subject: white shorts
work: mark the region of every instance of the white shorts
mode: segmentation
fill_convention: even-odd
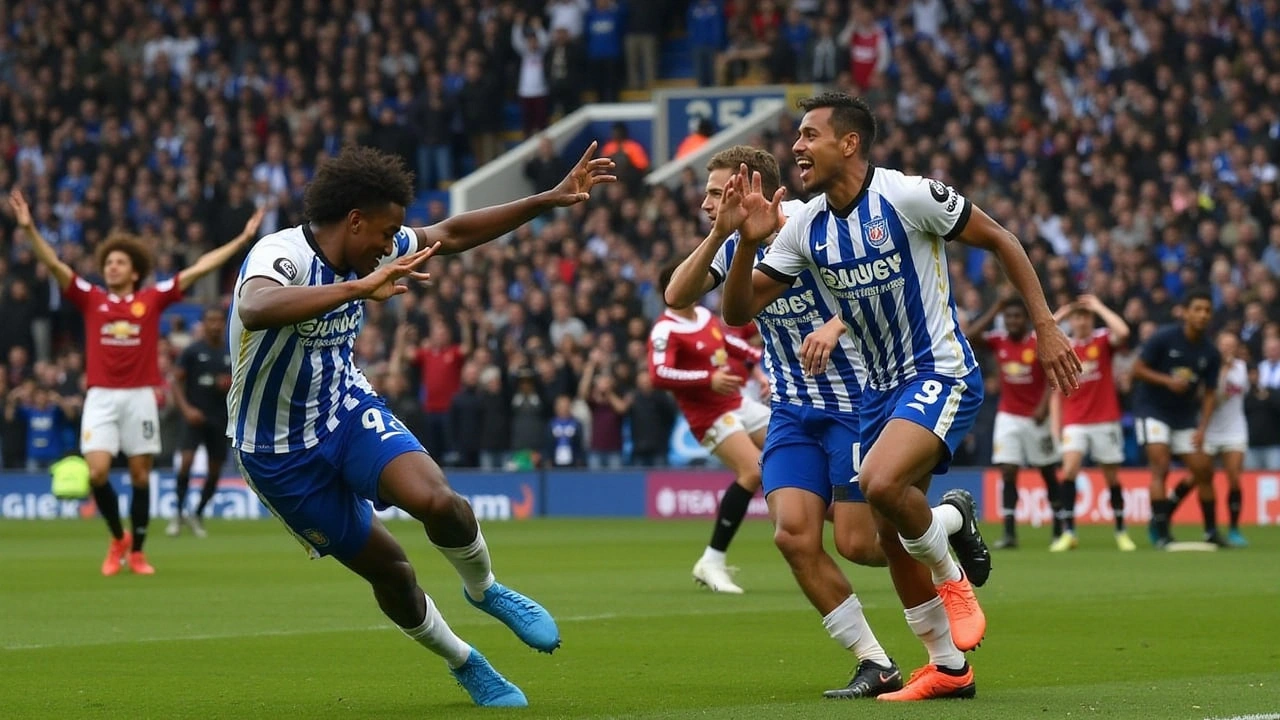
[[[1105,422],[1103,423],[1079,424],[1065,426],[1062,431],[1063,437],[1062,451],[1067,452],[1077,452],[1084,456],[1091,457],[1094,462],[1105,465],[1121,464],[1124,460],[1123,437],[1120,422]]]
[[[993,464],[1040,468],[1053,465],[1060,461],[1060,453],[1047,421],[1038,424],[1031,418],[998,411],[994,426],[994,446],[992,460]]]
[[[1135,430],[1138,443],[1144,446],[1154,444],[1168,446],[1172,455],[1177,456],[1187,455],[1196,452],[1192,441],[1195,430],[1190,428],[1185,429],[1173,430],[1164,422],[1153,418],[1140,418],[1135,421]]]
[[[709,451],[714,451],[731,435],[738,432],[752,433],[767,428],[770,418],[770,411],[768,407],[756,401],[744,397],[742,405],[738,409],[721,415],[706,432],[700,444]]]
[[[102,451],[115,455],[121,451],[128,457],[159,454],[161,447],[158,424],[158,409],[153,388],[109,388],[93,387],[88,390],[83,408],[80,438],[82,453]]]
[[[1233,452],[1244,453],[1248,448],[1248,440],[1247,435],[1239,434],[1206,434],[1203,444],[1203,451],[1212,457],[1220,454]]]

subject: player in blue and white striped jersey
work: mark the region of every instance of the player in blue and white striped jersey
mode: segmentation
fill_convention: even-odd
[[[764,343],[764,362],[772,390],[771,415],[761,459],[761,478],[775,528],[775,542],[808,599],[823,618],[823,624],[834,639],[857,656],[858,667],[848,686],[827,693],[827,697],[870,697],[902,687],[902,676],[871,630],[851,584],[824,547],[824,524],[830,507],[838,552],[852,562],[883,567],[884,557],[877,540],[875,524],[853,476],[853,449],[858,446],[858,399],[863,381],[861,360],[836,313],[836,301],[812,272],[803,272],[790,289],[755,317]],[[739,238],[734,228],[742,219],[741,208],[721,206],[724,187],[742,165],[761,174],[764,188],[770,193],[781,184],[777,160],[766,151],[747,146],[734,146],[717,153],[709,162],[703,209],[714,224],[709,236],[680,264],[665,293],[668,304],[687,307],[722,284]],[[784,202],[781,209],[784,216],[803,210],[804,202]],[[767,257],[767,246],[759,247],[757,258]],[[840,501],[832,504],[836,492]]]
[[[945,184],[869,165],[868,156],[876,134],[875,119],[864,102],[838,92],[800,102],[805,111],[793,149],[806,191],[817,194],[798,215],[789,218],[757,267],[758,246],[777,229],[781,192],[764,198],[760,180],[739,172],[726,190],[725,204],[739,201],[748,212],[725,284],[723,313],[730,324],[742,324],[790,290],[799,274],[812,269],[836,299],[839,312],[866,366],[867,378],[859,412],[862,447],[869,448],[858,464],[859,484],[878,515],[879,535],[910,625],[929,650],[930,664],[913,674],[904,690],[879,696],[883,700],[912,700],[973,695],[973,674],[961,653],[980,643],[987,623],[969,582],[950,555],[948,536],[962,555],[987,553],[971,515],[946,504],[931,511],[924,496],[931,474],[945,472],[954,451],[971,426],[982,400],[982,379],[971,349],[960,332],[949,282],[944,243],[952,238],[994,252],[1027,302],[1041,342],[1041,359],[1054,383],[1069,393],[1081,366],[1064,335],[1053,320],[1032,267],[1017,239]]]
[[[438,466],[371,388],[351,357],[362,324],[364,300],[384,301],[408,290],[399,279],[426,280],[430,275],[415,269],[435,253],[458,253],[503,235],[551,208],[585,201],[594,184],[614,181],[607,158],[594,159],[594,142],[563,182],[550,191],[508,204],[461,214],[430,227],[404,227],[405,208],[412,200],[412,178],[398,158],[369,148],[350,148],[321,164],[303,199],[308,223],[267,236],[251,249],[236,283],[230,319],[233,383],[228,399],[228,430],[243,476],[262,500],[314,557],[330,554],[370,583],[382,611],[410,637],[443,658],[478,706],[524,706],[524,693],[496,672],[480,653],[456,636],[420,586],[401,546],[372,513],[371,505],[397,506],[424,524],[428,537],[459,572],[467,601],[508,625],[525,644],[548,653],[561,641],[554,619],[536,602],[495,582],[485,541],[468,502],[451,490]]]

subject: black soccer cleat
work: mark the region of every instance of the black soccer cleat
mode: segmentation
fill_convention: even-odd
[[[1204,542],[1218,546],[1220,548],[1228,548],[1230,546],[1217,530],[1205,533]]]
[[[823,692],[823,697],[829,699],[850,699],[873,698],[882,694],[899,690],[903,687],[902,675],[898,667],[891,660],[889,667],[885,668],[870,660],[863,660],[857,667],[852,678],[846,687]]]
[[[992,567],[990,552],[980,533],[976,520],[976,504],[971,494],[964,489],[951,489],[943,495],[942,502],[956,508],[962,516],[962,526],[958,531],[949,536],[949,541],[966,576],[974,587],[984,586],[990,574]]]

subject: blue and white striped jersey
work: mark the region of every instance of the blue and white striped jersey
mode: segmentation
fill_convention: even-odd
[[[973,351],[960,329],[948,275],[945,242],[962,231],[972,209],[969,201],[943,182],[870,166],[863,189],[847,209],[831,209],[825,195],[810,200],[799,214],[788,219],[758,269],[781,282],[792,282],[807,269],[813,269],[834,298],[867,370],[867,388],[887,391],[922,373],[961,378],[978,368]]]
[[[242,286],[253,277],[265,277],[286,285],[313,287],[355,280],[355,273],[340,275],[319,253],[309,229],[301,226],[282,230],[262,238],[253,247],[241,268],[235,287],[229,321],[233,381],[228,396],[228,433],[236,449],[251,453],[287,453],[314,447],[339,426],[343,410],[353,408],[360,397],[375,394],[362,372],[352,364],[352,349],[363,324],[363,302],[349,302],[316,318],[287,327],[255,331],[245,330],[238,314],[238,301]],[[416,232],[404,226],[394,238],[394,251],[379,261],[382,265],[417,249]]]
[[[857,347],[846,333],[832,353],[826,373],[811,377],[804,373],[800,362],[799,351],[805,337],[821,327],[837,313],[835,299],[810,269],[799,274],[791,288],[756,316],[756,320],[763,341],[765,369],[770,379],[773,402],[810,405],[816,408],[841,412],[854,412],[864,379],[862,360]],[[736,231],[724,244],[713,260],[710,270],[718,286],[723,282],[738,244]],[[799,200],[782,202],[783,214],[790,219],[804,210],[805,203]],[[757,254],[757,262],[767,258],[770,246],[761,245]]]

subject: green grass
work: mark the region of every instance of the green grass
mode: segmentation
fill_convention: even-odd
[[[816,614],[801,597],[761,522],[745,525],[730,555],[748,594],[734,598],[695,590],[688,573],[709,531],[709,522],[539,521],[485,525],[499,579],[541,600],[559,619],[565,646],[549,658],[526,649],[502,626],[464,604],[455,575],[412,525],[392,527],[408,548],[423,583],[457,631],[526,691],[532,706],[523,712],[474,710],[438,660],[391,629],[363,584],[331,560],[311,562],[275,522],[211,522],[209,540],[155,536],[148,546],[157,576],[102,578],[98,573],[105,535],[99,522],[0,522],[0,718],[419,718],[492,717],[549,718],[1208,718],[1280,711],[1280,528],[1251,529],[1249,550],[1212,553],[1116,553],[1106,528],[1087,528],[1078,552],[1053,556],[1040,548],[1044,531],[1024,530],[1024,549],[997,555],[993,578],[979,593],[990,623],[983,649],[971,654],[979,689],[977,700],[909,705],[823,701],[820,691],[844,683],[853,663],[825,634]],[[884,570],[849,568],[881,642],[907,671],[925,661],[923,649],[908,631]]]

